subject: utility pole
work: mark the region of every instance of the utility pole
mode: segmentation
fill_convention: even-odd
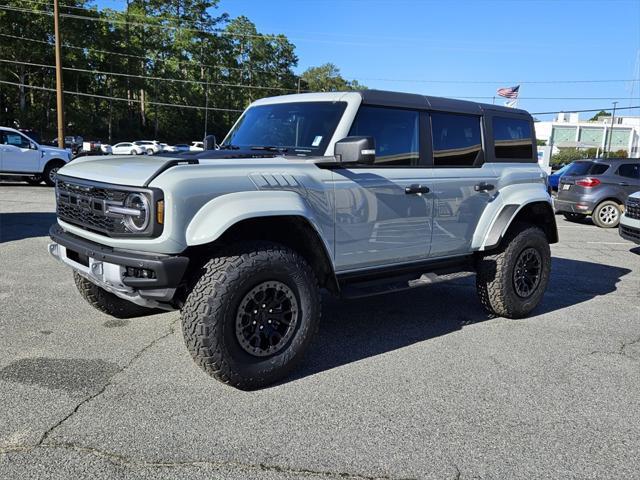
[[[611,103],[613,103],[613,111],[611,121],[611,128],[609,133],[608,144],[606,151],[606,155],[605,158],[608,158],[610,155],[611,145],[613,133],[614,124],[615,120],[615,116],[617,101]]]
[[[58,146],[61,148],[65,148],[64,121],[64,114],[63,110],[64,106],[63,93],[63,84],[61,58],[61,45],[59,23],[59,0],[54,0],[54,24],[55,46],[56,79],[57,115]]]

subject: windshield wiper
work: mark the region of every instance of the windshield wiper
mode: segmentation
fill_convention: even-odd
[[[288,148],[275,146],[251,146],[251,150],[257,150],[272,151],[279,152],[283,153],[288,151]]]

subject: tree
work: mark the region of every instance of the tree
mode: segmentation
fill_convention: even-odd
[[[310,67],[301,75],[301,79],[304,84],[304,89],[316,92],[347,91],[345,90],[361,90],[367,88],[355,80],[349,81],[343,78],[338,67],[331,63],[327,63],[317,67]]]
[[[578,149],[568,148],[563,148],[557,153],[552,156],[550,164],[567,164],[580,159],[587,158],[587,153]]]
[[[601,111],[597,113],[592,117],[588,120],[591,121],[597,121],[599,117],[606,116],[611,116],[611,114],[603,110],[601,110]]]

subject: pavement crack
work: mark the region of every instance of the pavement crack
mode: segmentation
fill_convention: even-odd
[[[29,445],[18,445],[0,449],[0,454],[24,452],[31,452],[37,449],[52,449],[69,450],[99,457],[119,466],[142,468],[169,468],[192,467],[233,468],[251,470],[262,472],[276,472],[297,476],[302,475],[323,478],[342,478],[350,480],[416,480],[411,477],[393,477],[385,475],[372,475],[341,471],[319,470],[261,463],[254,464],[230,461],[199,460],[187,461],[151,461],[134,459],[121,454],[92,447],[84,446],[73,443],[60,443],[50,442],[45,444]]]
[[[113,384],[113,379],[119,374],[125,371],[147,351],[161,341],[175,332],[175,325],[179,319],[176,319],[169,324],[169,330],[149,343],[140,350],[97,391],[92,394],[87,396],[78,403],[70,413],[65,416],[45,431],[35,446],[43,446],[44,443],[53,432],[78,412],[82,406],[90,402],[104,393],[109,386]]]
[[[640,343],[640,336],[634,339],[629,341],[622,341],[620,347],[617,351],[612,351],[594,350],[589,352],[589,355],[599,354],[612,355],[619,355],[627,358],[634,361],[640,361],[640,359],[635,357],[631,355],[627,352],[627,348],[634,345]]]

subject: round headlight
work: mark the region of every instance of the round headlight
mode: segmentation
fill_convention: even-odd
[[[127,196],[124,205],[125,207],[137,210],[141,213],[137,215],[125,215],[124,220],[126,228],[132,232],[142,232],[147,228],[150,218],[150,211],[148,199],[143,194],[137,193],[132,193]]]

